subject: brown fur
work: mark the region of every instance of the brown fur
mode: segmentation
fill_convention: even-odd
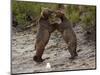
[[[68,45],[68,49],[71,55],[71,57],[72,59],[76,57],[77,55],[76,49],[77,47],[77,41],[76,36],[72,28],[70,23],[66,17],[65,17],[64,13],[60,12],[61,11],[51,12],[50,10],[46,9],[45,11],[42,11],[41,16],[38,23],[38,30],[37,34],[35,47],[36,49],[36,54],[33,59],[37,62],[42,62],[43,61],[42,57],[45,47],[49,40],[50,36],[51,33],[56,29],[60,32],[61,32],[62,35],[65,41]],[[56,13],[57,14],[57,18],[58,17],[62,20],[61,24],[53,24],[51,25],[48,20],[48,18],[51,14],[52,13]]]

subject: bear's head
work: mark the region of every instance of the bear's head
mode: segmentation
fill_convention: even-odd
[[[42,8],[41,15],[43,18],[48,19],[49,17],[49,15],[50,17],[53,12],[51,9],[48,8]]]

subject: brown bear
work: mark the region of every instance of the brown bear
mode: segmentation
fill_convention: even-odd
[[[78,55],[76,51],[77,45],[77,39],[75,33],[72,28],[71,24],[67,18],[66,18],[64,13],[62,13],[64,12],[59,10],[55,11],[54,11],[50,9],[46,8],[41,12],[41,16],[38,22],[38,30],[36,40],[35,47],[36,51],[36,55],[33,57],[34,61],[38,62],[42,62],[43,61],[42,56],[45,49],[45,47],[49,40],[50,36],[53,31],[57,29],[62,35],[64,40],[65,40],[66,44],[68,44],[68,49],[71,55],[71,59],[73,59]]]

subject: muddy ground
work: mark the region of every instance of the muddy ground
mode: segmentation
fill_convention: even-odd
[[[56,71],[71,70],[88,69],[95,69],[96,65],[95,67],[96,62],[95,64],[95,57],[96,59],[95,54],[96,56],[95,51],[95,42],[93,42],[85,40],[85,38],[84,33],[85,33],[82,29],[80,25],[78,25],[73,28],[77,36],[77,41],[78,45],[77,47],[78,57],[74,60],[73,61],[69,59],[70,55],[67,49],[67,46],[62,38],[62,37],[59,32],[55,31],[51,36],[49,42],[46,47],[45,51],[43,55],[43,58],[47,58],[46,59],[43,63],[39,64],[33,61],[33,56],[34,56],[36,51],[34,47],[36,34],[33,30],[27,30],[23,32],[17,32],[16,29],[13,29],[12,32],[12,73],[28,73],[41,72]],[[49,63],[51,67],[49,68],[46,67],[47,63]]]

